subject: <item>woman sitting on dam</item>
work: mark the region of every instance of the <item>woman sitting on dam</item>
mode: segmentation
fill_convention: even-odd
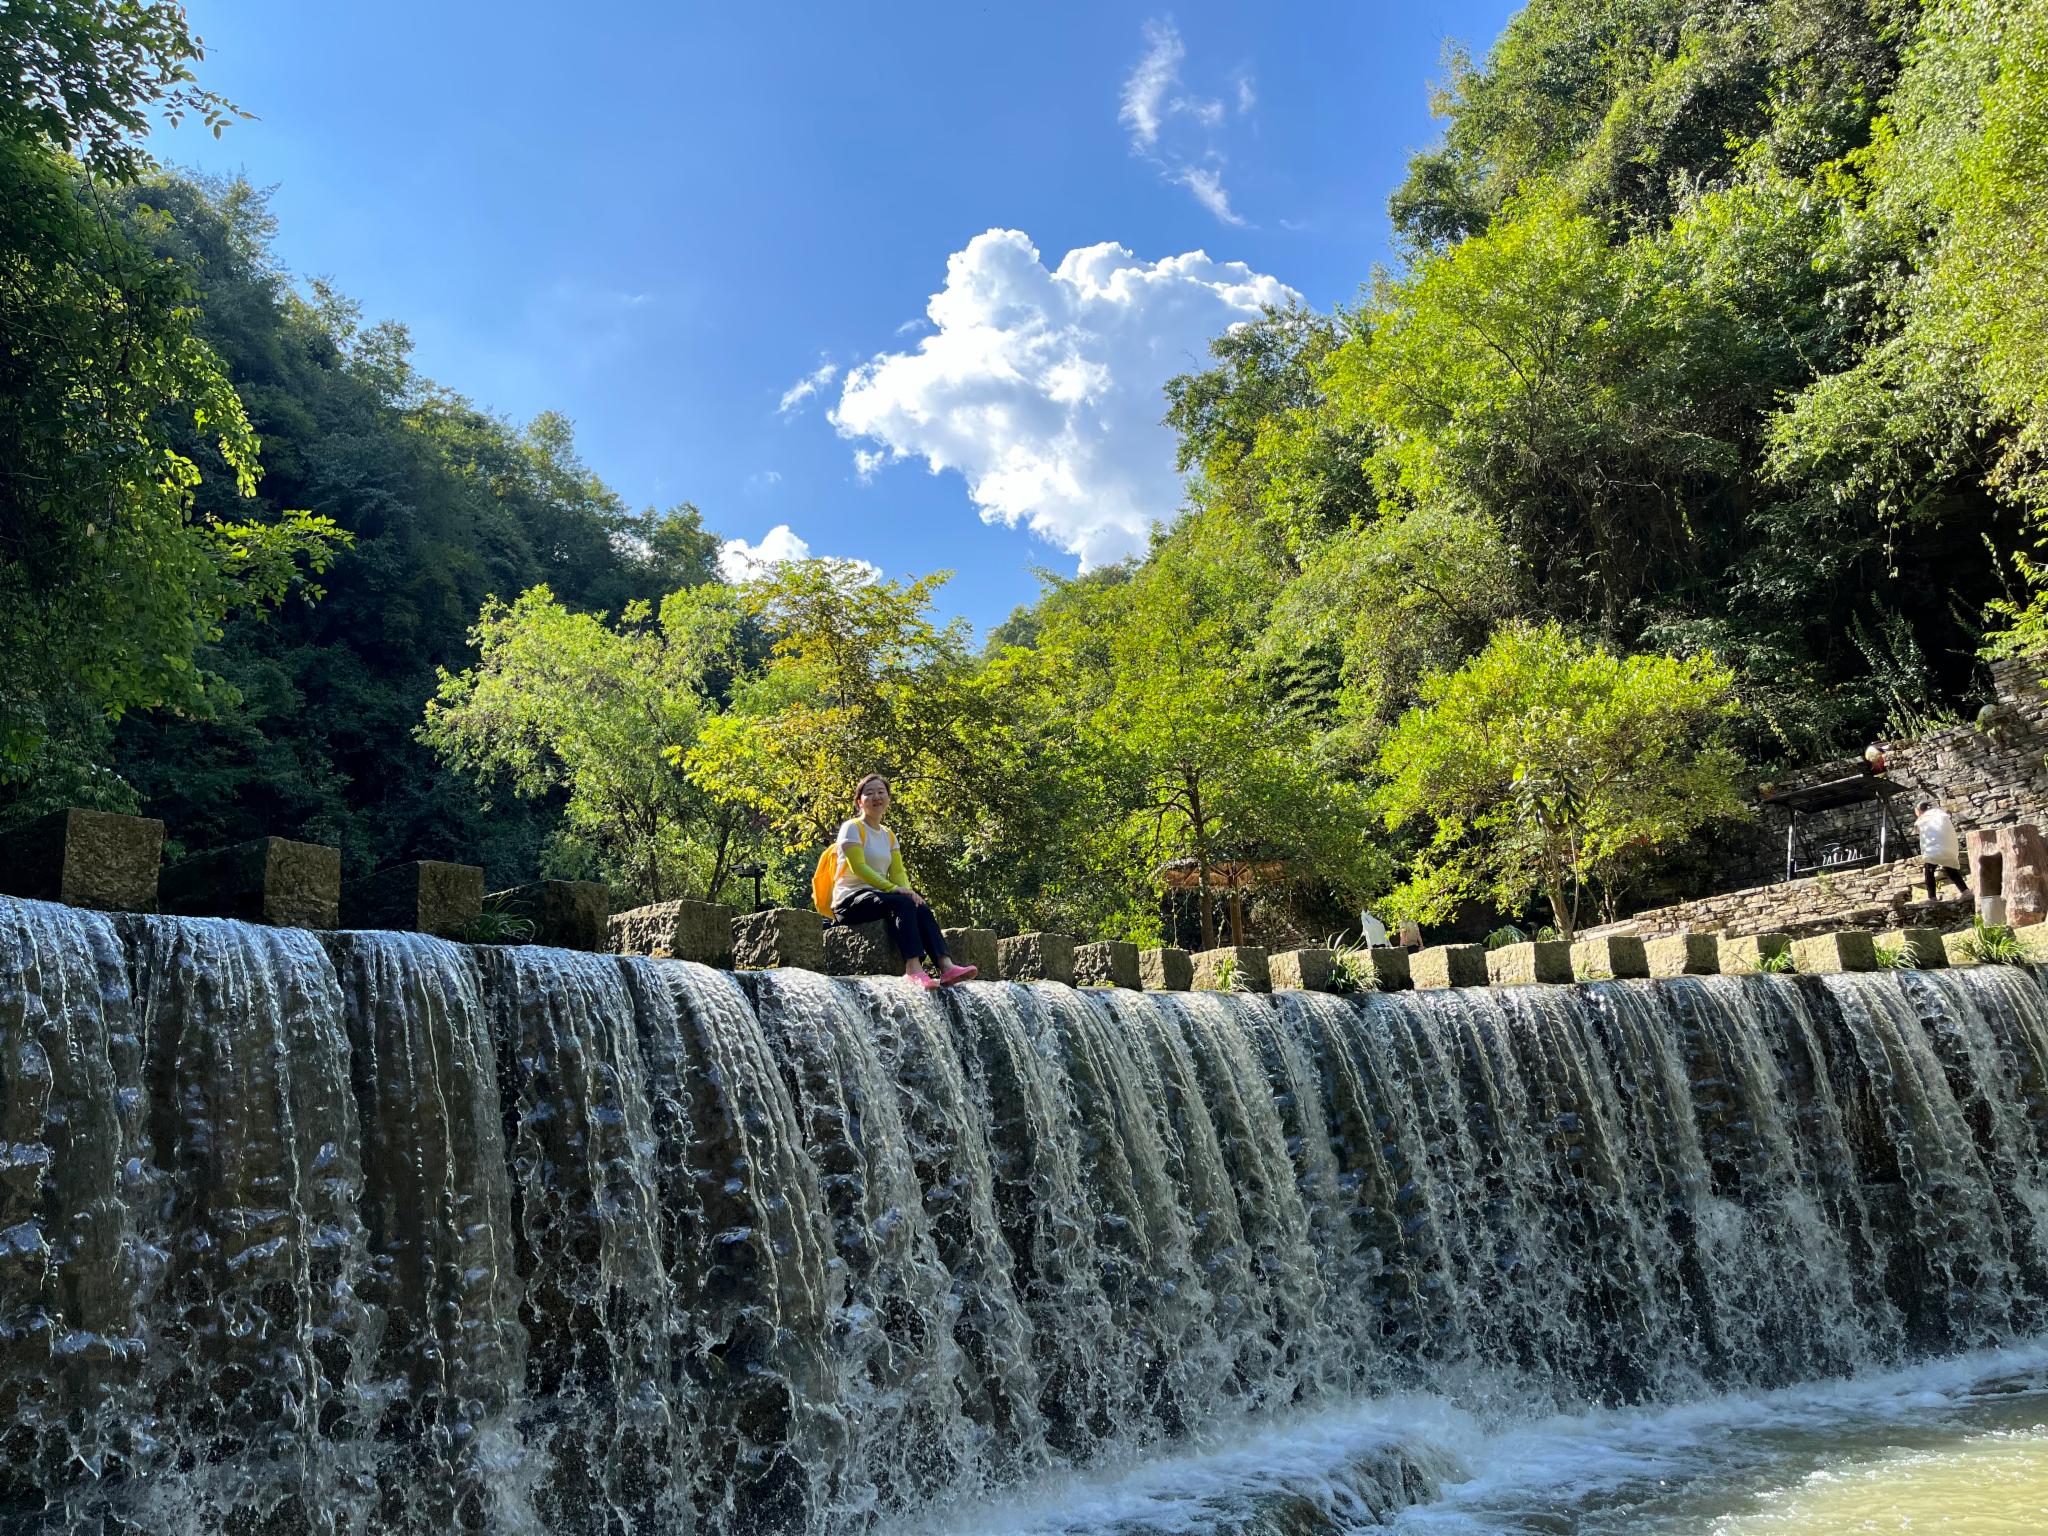
[[[883,919],[905,963],[904,976],[928,990],[974,978],[977,969],[951,962],[943,935],[926,899],[911,887],[895,835],[880,819],[890,803],[889,783],[880,773],[870,773],[856,785],[856,804],[861,814],[841,824],[835,840],[837,871],[831,894],[831,910],[836,920],[849,926]],[[926,969],[927,959],[939,970],[936,976]]]

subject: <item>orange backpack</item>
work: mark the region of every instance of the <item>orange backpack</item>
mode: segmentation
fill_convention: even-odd
[[[821,855],[813,875],[812,890],[815,908],[822,915],[829,918],[834,915],[832,901],[833,891],[839,875],[840,859],[836,844],[827,847]]]

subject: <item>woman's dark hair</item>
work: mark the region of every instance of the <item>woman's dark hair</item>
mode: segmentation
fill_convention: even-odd
[[[855,789],[855,801],[858,802],[868,786],[872,783],[879,781],[885,788],[889,788],[889,782],[885,775],[878,772],[871,772],[860,779],[857,783]]]

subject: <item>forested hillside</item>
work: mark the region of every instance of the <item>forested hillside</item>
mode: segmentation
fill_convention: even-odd
[[[179,526],[202,536],[176,622],[120,641],[75,690],[42,663],[113,622],[90,513],[3,482],[15,537],[0,556],[7,815],[62,801],[142,805],[196,844],[271,830],[340,843],[356,866],[414,854],[481,858],[500,883],[536,870],[605,873],[629,896],[722,892],[734,862],[762,856],[792,893],[860,771],[892,771],[919,882],[961,919],[1156,936],[1169,875],[1205,887],[1248,873],[1257,923],[1325,933],[1370,898],[1431,919],[1476,905],[1572,927],[1708,848],[1756,778],[1973,708],[1985,648],[2039,643],[2033,574],[2048,410],[2048,6],[2004,0],[1533,0],[1482,60],[1453,59],[1439,91],[1444,134],[1390,197],[1401,257],[1334,313],[1281,312],[1215,340],[1213,367],[1175,381],[1160,408],[1178,436],[1187,500],[1142,561],[1056,581],[980,646],[936,621],[934,581],[868,584],[854,568],[811,562],[729,589],[694,509],[632,515],[578,460],[559,420],[515,430],[412,373],[400,328],[362,326],[345,300],[273,270],[261,197],[166,176],[89,186],[49,132],[13,120],[9,153],[33,169],[7,203],[6,367],[41,386],[46,310],[81,328],[109,284],[156,324],[191,377],[151,372],[147,429],[194,468]],[[89,281],[44,261],[52,222],[74,234]],[[48,443],[31,387],[0,444]],[[61,590],[82,618],[46,624],[37,597]]]

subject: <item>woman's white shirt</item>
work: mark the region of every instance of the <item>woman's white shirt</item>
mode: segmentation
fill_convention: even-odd
[[[848,819],[841,826],[834,843],[842,849],[849,844],[859,844],[867,866],[878,874],[885,876],[893,860],[897,844],[893,834],[886,826],[869,827],[863,818]],[[833,890],[833,901],[835,906],[848,895],[875,888],[856,878],[842,851]]]

